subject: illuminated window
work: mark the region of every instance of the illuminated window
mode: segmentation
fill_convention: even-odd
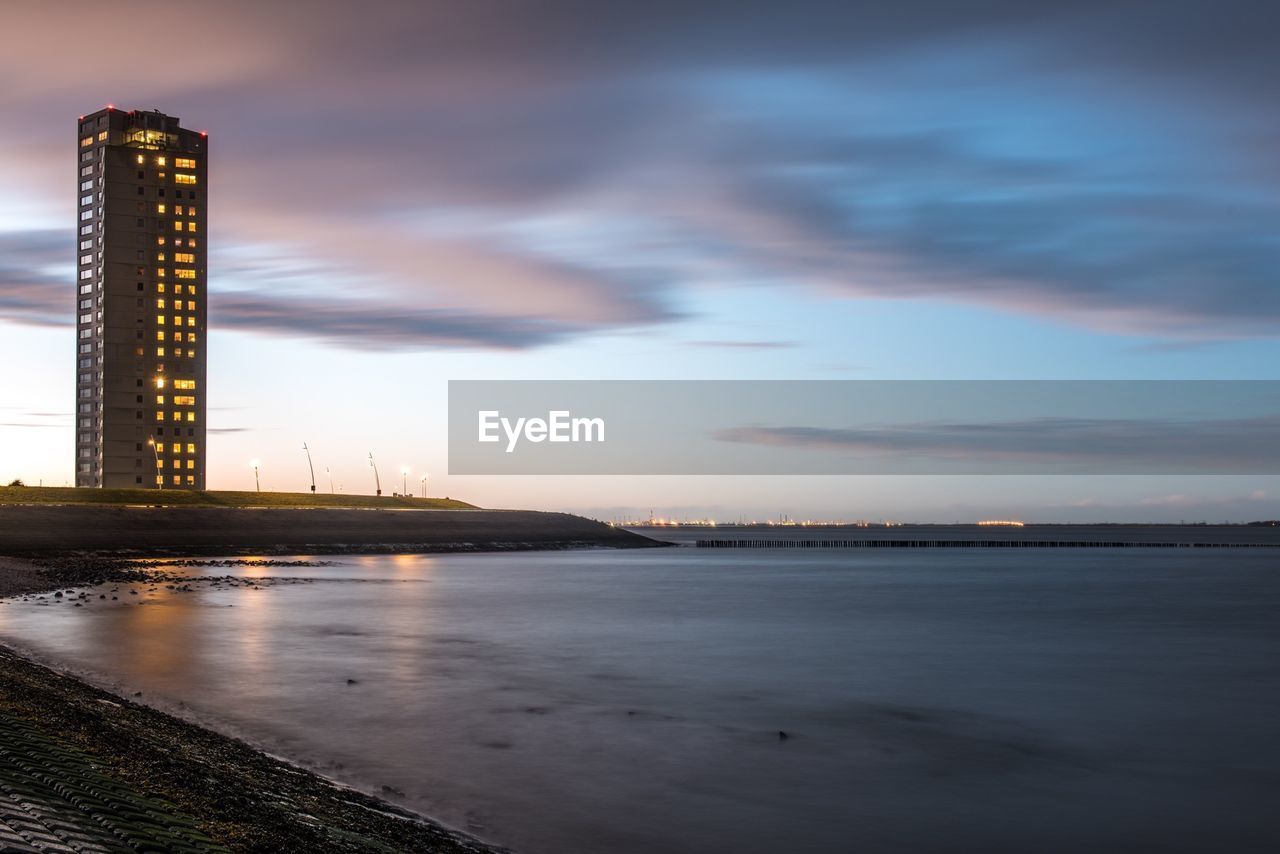
[[[164,282],[159,282],[156,286],[158,293],[166,293],[166,286]]]
[[[143,164],[145,159],[143,154],[138,154],[136,158],[138,164]]]
[[[182,421],[182,413],[178,411],[174,411],[172,414],[172,421]]]
[[[196,339],[196,332],[188,332],[187,335],[187,341],[191,343],[195,343]]]
[[[93,145],[93,136],[88,136],[90,137],[85,137],[80,140],[80,147],[86,147]]]
[[[164,278],[166,275],[166,268],[158,268],[156,272],[157,277]]]
[[[175,183],[182,184],[193,185],[197,183],[196,175],[177,173],[175,175]]]
[[[165,214],[167,211],[166,205],[163,203],[157,203],[156,210],[157,214]]]
[[[197,231],[197,223],[193,221],[187,223],[187,231],[193,233]]]
[[[164,262],[166,259],[166,254],[163,252],[158,252],[156,258],[157,262]]]
[[[192,248],[196,248],[197,243],[195,238],[188,238],[187,245]]]
[[[196,276],[196,272],[191,269],[175,269],[175,274],[178,278],[187,279],[194,279]]]
[[[174,221],[173,226],[175,231],[183,231],[183,223],[178,221]]]
[[[187,300],[187,311],[195,311],[195,302],[191,300]]]
[[[188,443],[186,446],[186,452],[189,454],[196,454],[196,447],[194,443]]]
[[[164,156],[156,156],[156,166],[167,166],[167,158]]]
[[[157,238],[157,244],[162,246],[166,245],[167,239],[165,236],[162,235]]]
[[[188,291],[191,295],[195,295],[196,293],[196,286],[194,285],[189,285],[188,287]]]
[[[182,406],[195,406],[195,400],[194,396],[188,395],[179,395],[174,397],[174,404]]]
[[[162,407],[165,403],[165,395],[156,395],[156,404]]]
[[[157,309],[164,309],[166,306],[166,300],[163,298],[157,298]]]
[[[179,263],[194,264],[195,260],[193,253],[175,253],[174,258],[175,263]]]
[[[162,341],[166,340],[165,330],[157,330],[156,335],[156,341]]]
[[[176,168],[192,169],[196,168],[196,162],[194,159],[186,158],[175,158],[174,164]]]
[[[194,485],[194,476],[190,475],[186,475],[186,481],[187,485]]]
[[[158,486],[163,484],[163,476],[161,475],[157,475],[155,479]]]
[[[196,381],[187,379],[175,379],[174,386],[176,389],[191,390],[196,388]]]
[[[106,141],[108,134],[106,130],[99,132],[97,137],[98,141]]]
[[[166,317],[163,315],[156,315],[156,323],[160,325],[164,325],[166,321]]]
[[[188,411],[186,414],[186,420],[189,422],[194,422],[196,419],[196,413],[193,411]],[[194,355],[192,351],[188,351],[193,355]]]
[[[186,469],[194,469],[195,465],[195,461],[190,459],[186,461]],[[191,476],[188,476],[189,481]]]
[[[181,475],[174,474],[173,477],[173,485],[181,485]]]
[[[188,316],[186,320],[188,328],[195,326],[195,316]]]
[[[164,421],[164,413],[160,411],[155,412],[156,417],[155,421],[160,422]]]
[[[164,358],[166,354],[164,347],[156,347],[156,356],[159,358]]]
[[[176,442],[172,444],[172,454],[180,454],[182,447],[181,443]]]
[[[166,382],[164,377],[156,377],[155,384],[157,389],[163,389],[165,386],[165,382]],[[174,383],[177,385],[177,382]]]

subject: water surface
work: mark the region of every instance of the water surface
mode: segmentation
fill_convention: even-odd
[[[596,852],[1076,851],[1090,849],[1194,851],[1275,850],[1280,841],[1273,805],[1280,802],[1280,577],[1276,552],[1103,551],[713,551],[683,548],[649,551],[341,558],[333,567],[198,569],[207,574],[311,579],[250,589],[196,584],[190,593],[140,585],[95,589],[84,608],[45,600],[0,604],[0,637],[198,718],[346,781],[371,789],[458,827],[529,854]]]

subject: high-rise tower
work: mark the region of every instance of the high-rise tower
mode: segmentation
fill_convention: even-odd
[[[109,107],[78,119],[77,293],[76,484],[83,487],[205,488],[206,461],[207,203],[207,134],[181,128],[178,119],[153,111],[125,111]]]

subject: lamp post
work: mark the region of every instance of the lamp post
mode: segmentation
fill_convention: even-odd
[[[402,466],[401,468],[402,480],[402,495],[407,495],[407,475],[410,470],[408,466]]]
[[[148,443],[152,448],[155,459],[157,480],[156,481],[158,490],[163,490],[163,476],[161,472],[161,465],[159,457],[159,448],[153,436],[148,439]]]
[[[259,462],[256,458],[250,463],[255,475],[255,483],[256,491],[260,493]]]
[[[381,496],[380,480],[373,454],[369,451],[369,462],[374,472],[375,478],[376,495]]]
[[[423,474],[420,478],[420,483],[421,497],[425,498],[426,496],[428,474]]]
[[[334,492],[334,488],[332,476],[330,468],[327,465],[325,469],[327,475],[330,487],[331,494],[335,493]]]
[[[307,456],[311,480],[310,490],[313,494],[316,492],[316,488],[314,470],[310,453],[307,444],[304,442],[302,447]]]

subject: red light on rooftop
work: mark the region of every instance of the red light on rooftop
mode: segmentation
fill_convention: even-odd
[[[201,131],[200,134],[203,138],[208,136],[208,132],[206,131]]]
[[[110,110],[114,110],[114,105],[112,104],[108,104],[107,106],[106,104],[106,109]]]

